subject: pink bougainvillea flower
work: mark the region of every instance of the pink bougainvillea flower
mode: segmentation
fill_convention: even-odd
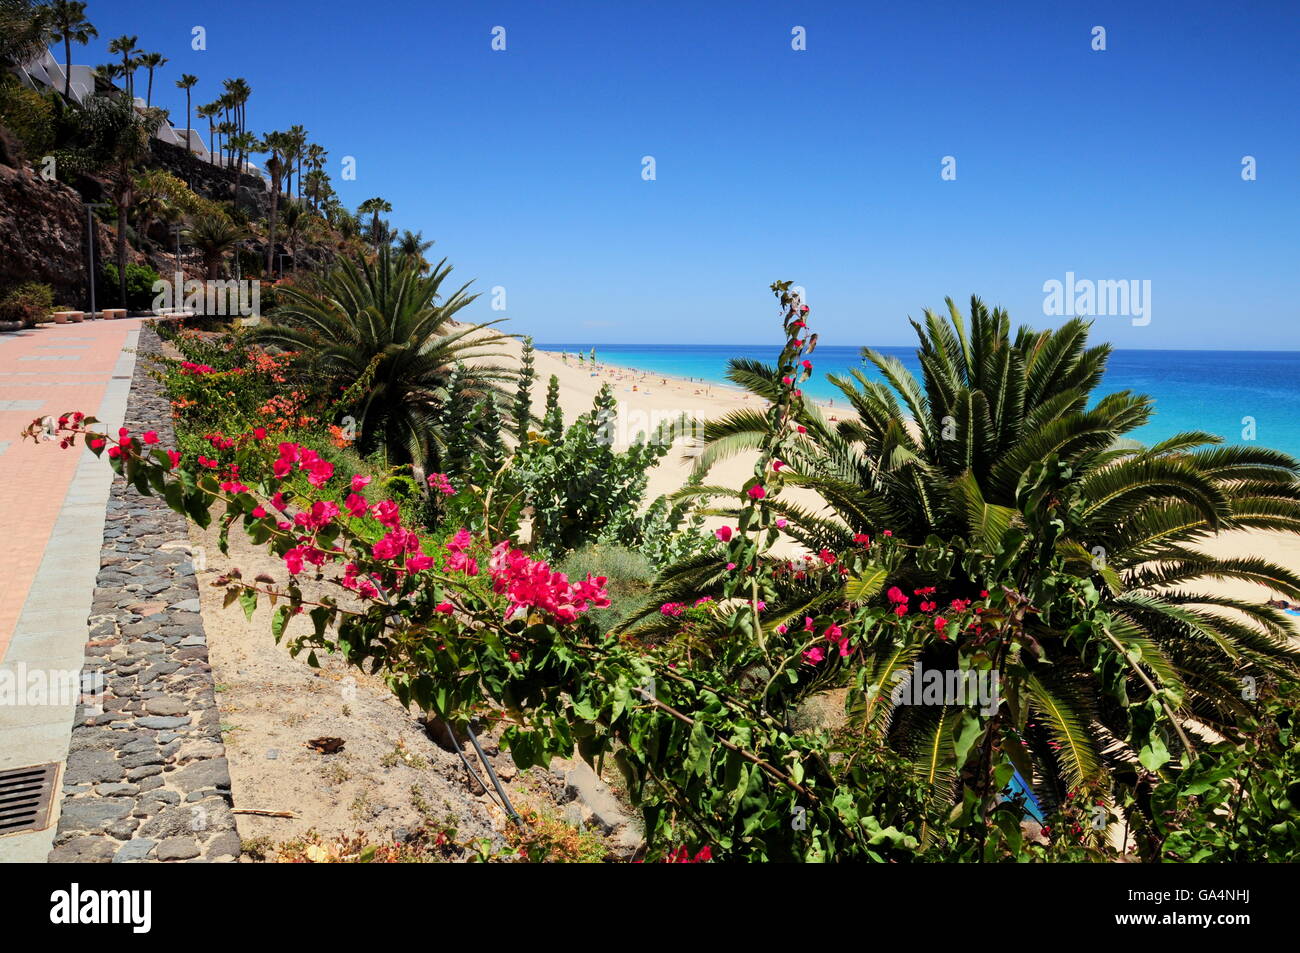
[[[434,562],[433,558],[422,553],[407,558],[405,567],[414,572],[422,571],[431,567]]]
[[[737,564],[733,562],[726,563],[726,570],[730,571],[735,569]]]
[[[305,550],[301,547],[294,547],[286,552],[283,557],[287,568],[290,574],[296,575],[302,572],[304,564],[304,560]]]
[[[450,541],[446,542],[446,548],[452,552],[456,552],[465,551],[472,544],[472,537],[469,531],[464,528],[460,528]]]
[[[259,426],[254,428],[252,432],[253,438],[258,441],[266,440],[268,433],[267,428]]]
[[[855,544],[865,547],[869,547],[870,543],[870,538],[868,534],[862,533],[856,533],[853,538]]]
[[[111,446],[107,452],[109,457],[115,459],[121,456],[121,449],[117,446]]]
[[[941,631],[947,626],[947,620],[941,616],[936,616],[933,621],[933,624],[936,631]]]
[[[666,603],[660,606],[660,611],[662,615],[673,617],[678,617],[682,615],[686,608],[684,604],[680,603]]]
[[[258,518],[266,517],[268,514],[266,510],[263,506],[259,505],[252,510],[252,515]]]
[[[371,514],[384,526],[390,528],[395,528],[400,525],[400,513],[397,504],[389,499],[372,505],[370,509]]]
[[[372,478],[368,476],[358,475],[353,475],[351,482],[351,489],[353,493],[360,493],[364,487],[372,482]]]
[[[93,449],[99,449],[103,447],[106,441],[101,437],[96,437],[88,439],[88,445]]]
[[[521,656],[520,653],[512,649],[509,653],[509,657],[512,662],[517,662],[521,660]]]
[[[160,440],[156,431],[151,430],[146,432],[142,435],[143,443],[149,445],[157,444]]]
[[[785,466],[784,462],[778,459],[774,459],[772,465],[774,471],[779,471]]]
[[[175,450],[170,449],[166,451],[170,461],[170,469],[174,469],[181,462],[181,454]]]
[[[778,518],[775,525],[779,528],[784,529],[788,525],[788,521],[784,518]]]
[[[805,426],[801,425],[797,425],[796,429],[798,433],[802,434],[806,434],[807,430]]]
[[[766,492],[762,485],[755,485],[747,491],[749,497],[755,500],[761,500],[766,496]]]
[[[901,617],[907,615],[908,607],[905,601],[896,605],[894,611],[896,616]]]
[[[908,598],[899,587],[893,585],[886,594],[889,601],[895,603],[906,603]]]
[[[719,541],[728,542],[732,539],[732,529],[728,526],[721,526],[713,532]]]
[[[443,614],[451,614],[454,610],[454,608],[450,602],[445,601],[436,605],[434,611]]]
[[[892,537],[893,535],[891,530],[884,530],[882,535],[885,537]]]
[[[828,548],[822,548],[818,555],[822,562],[828,565],[831,565],[835,563],[837,558]]]
[[[787,632],[788,628],[785,624],[777,625],[776,632],[783,635]]]
[[[358,518],[365,516],[368,511],[368,505],[366,499],[355,492],[348,495],[343,505],[353,517]]]
[[[455,490],[446,474],[440,473],[433,473],[428,476],[426,481],[430,488],[444,495],[454,495]]]
[[[822,648],[818,646],[817,645],[803,653],[804,660],[809,664],[815,665],[821,663],[825,658],[825,654]]]

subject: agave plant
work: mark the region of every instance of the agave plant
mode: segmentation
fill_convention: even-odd
[[[435,469],[446,444],[440,413],[449,396],[448,384],[459,363],[466,386],[480,395],[492,391],[504,404],[507,386],[514,382],[514,371],[481,361],[504,356],[481,331],[497,322],[458,326],[452,318],[478,296],[467,294],[468,283],[447,295],[442,289],[452,270],[444,258],[424,276],[417,264],[401,259],[383,246],[376,260],[341,258],[330,271],[304,285],[281,288],[273,322],[255,329],[255,339],[297,354],[297,363],[333,397],[346,390],[358,394],[355,410],[358,449],[364,456],[382,450],[392,465],[413,463]]]
[[[1011,330],[1008,315],[972,298],[970,324],[950,300],[945,319],[928,310],[918,324],[920,381],[895,358],[864,348],[863,359],[877,376],[858,370],[833,380],[855,413],[833,425],[808,404],[798,420],[807,433],[785,463],[784,482],[815,494],[821,507],[772,500],[793,546],[808,552],[842,552],[885,531],[925,552],[944,547],[959,554],[942,571],[906,558],[884,568],[903,593],[934,585],[936,603],[975,598],[992,574],[1025,604],[1023,629],[1032,649],[1014,660],[1025,699],[1017,729],[1028,758],[1017,765],[1049,803],[1082,785],[1110,787],[1117,778],[1138,782],[1206,737],[1231,736],[1250,704],[1247,678],[1296,678],[1300,655],[1286,616],[1265,602],[1266,591],[1300,598],[1300,576],[1263,557],[1216,557],[1205,545],[1228,529],[1300,532],[1300,464],[1286,454],[1263,448],[1226,445],[1212,434],[1187,431],[1147,447],[1128,436],[1152,417],[1152,399],[1128,391],[1096,396],[1111,348],[1087,345],[1088,323],[1073,319],[1054,331]],[[960,765],[944,758],[955,736],[951,709],[900,708],[868,689],[852,705],[859,729],[882,730],[938,789],[952,791]],[[625,627],[647,634],[667,627],[656,607],[720,593],[723,579],[716,557],[702,556],[665,570],[650,601]],[[765,413],[743,409],[708,425],[699,468],[760,446],[768,430]],[[881,639],[856,660],[858,688],[877,686],[918,658],[947,651]],[[788,572],[770,604],[772,624],[854,595]],[[732,361],[729,377],[763,399],[774,400],[782,385],[776,370],[752,361]],[[1206,582],[1224,578],[1260,583],[1260,598],[1251,600],[1201,590]],[[734,489],[702,486],[683,492],[704,499],[734,498]],[[1152,733],[1148,710],[1163,716],[1169,737]]]

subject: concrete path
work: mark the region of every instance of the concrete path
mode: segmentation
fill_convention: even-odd
[[[112,473],[107,463],[79,447],[75,452],[21,440],[19,434],[34,418],[80,410],[100,418],[99,429],[116,430],[123,419],[135,361],[133,350],[141,322],[136,319],[42,326],[29,331],[0,334],[0,524],[6,535],[0,550],[0,770],[66,760],[77,695],[62,689],[78,680],[83,664],[92,594],[98,572],[106,504]],[[0,862],[46,860],[58,815],[56,804],[46,828],[37,832],[0,836]]]

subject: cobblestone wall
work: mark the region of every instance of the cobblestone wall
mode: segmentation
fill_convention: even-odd
[[[84,677],[102,676],[102,696],[85,695],[74,723],[51,862],[235,861],[241,850],[231,810],[230,782],[185,520],[156,497],[144,497],[116,479],[108,500],[101,560],[89,625]],[[160,341],[151,327],[142,328],[124,425],[134,433],[156,429],[164,446],[174,446],[170,409],[161,384],[148,376],[148,356],[160,352]]]

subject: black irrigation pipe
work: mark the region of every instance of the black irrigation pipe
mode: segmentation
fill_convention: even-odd
[[[482,764],[486,770],[500,799],[501,806],[511,821],[518,827],[523,828],[522,819],[515,810],[468,723],[464,728]],[[488,788],[463,752],[461,746],[456,738],[449,722],[444,721],[451,745],[462,761],[473,780],[486,792],[490,793]]]

